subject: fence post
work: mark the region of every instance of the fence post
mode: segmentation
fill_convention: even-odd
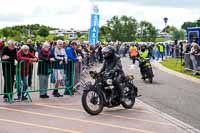
[[[22,65],[24,65],[26,67],[25,65],[26,61],[19,61],[18,66],[17,64],[16,70],[17,74],[16,72],[16,78],[17,82],[16,83],[17,89],[17,93],[19,96],[20,94],[22,99],[22,92],[23,94],[24,92],[25,96],[29,96],[28,97],[29,102],[32,102],[32,99],[28,90],[28,87],[25,91],[25,93],[24,91],[22,85],[21,87],[21,82],[22,78],[21,77],[22,71],[26,71],[24,70],[22,70]]]
[[[73,92],[72,88],[74,87],[75,75],[75,63],[71,60],[69,60],[67,66],[67,71],[66,75],[68,82],[67,80],[66,86],[66,90],[64,91],[68,91],[71,97],[72,95],[72,90]]]
[[[2,65],[3,74],[2,74],[4,79],[4,85],[2,89],[1,87],[1,91],[0,94],[6,96],[8,100],[8,101],[11,105],[12,102],[12,99],[14,94],[13,90],[14,84],[14,74],[15,74],[13,69],[13,65],[14,65],[12,62],[8,61],[0,61],[0,62]],[[3,81],[1,82],[2,84],[3,82]]]

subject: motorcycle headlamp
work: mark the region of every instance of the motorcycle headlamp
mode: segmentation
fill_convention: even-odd
[[[112,85],[113,81],[112,79],[107,79],[106,82],[108,85]]]

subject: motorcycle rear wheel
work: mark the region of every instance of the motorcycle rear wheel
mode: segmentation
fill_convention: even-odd
[[[82,105],[84,109],[88,114],[93,115],[97,115],[101,113],[104,107],[103,100],[99,93],[93,90],[89,90],[89,91],[84,92],[82,96]],[[92,109],[91,106],[88,105],[91,104],[94,106],[97,106],[97,109]],[[88,96],[91,94],[93,94],[92,97],[91,96],[88,100]]]

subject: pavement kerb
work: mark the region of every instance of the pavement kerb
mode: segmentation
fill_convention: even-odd
[[[145,103],[140,100],[137,99],[137,101],[138,101],[145,106],[150,110],[158,114],[158,115],[166,120],[167,120],[171,123],[175,125],[180,128],[189,133],[200,133],[200,130],[197,129],[188,124],[185,123],[167,114],[162,112],[151,106]]]
[[[163,66],[163,65],[156,61],[155,61],[151,63],[153,64],[153,65],[159,69],[163,71],[176,76],[190,81],[200,84],[200,79],[195,78],[191,76],[189,76],[185,74],[183,74],[179,72],[177,72],[173,70],[167,68]]]

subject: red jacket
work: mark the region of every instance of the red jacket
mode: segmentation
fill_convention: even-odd
[[[29,52],[27,55],[24,54],[22,50],[19,50],[17,53],[17,60],[19,61],[19,65],[21,72],[21,76],[28,76],[31,62],[30,60],[37,57],[34,56],[34,55]],[[20,61],[26,61],[24,63],[20,63]]]

